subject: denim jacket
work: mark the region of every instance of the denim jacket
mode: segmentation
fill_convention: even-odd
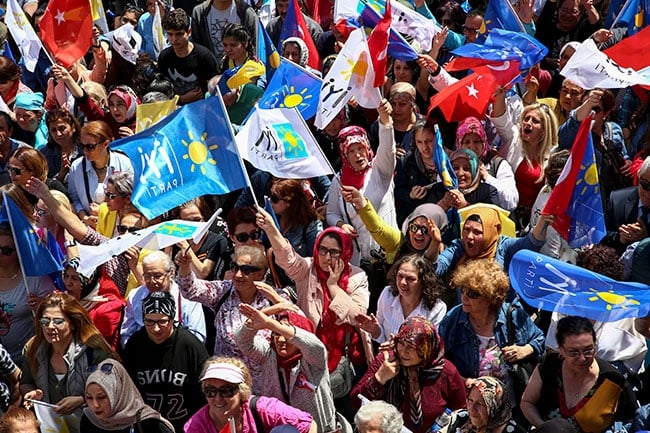
[[[462,310],[462,305],[458,305],[450,310],[439,326],[439,333],[444,342],[446,358],[450,360],[457,368],[461,376],[475,378],[479,373],[479,339],[470,323],[468,314]],[[545,340],[543,333],[533,322],[528,314],[517,303],[512,314],[515,333],[514,344],[523,346],[530,343],[534,350],[533,358],[537,360],[543,352]],[[497,312],[496,322],[494,328],[494,336],[499,347],[508,346],[507,322],[506,315],[510,303],[504,303]]]

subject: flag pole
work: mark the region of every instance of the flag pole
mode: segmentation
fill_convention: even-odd
[[[622,16],[623,13],[629,5],[632,0],[626,0],[626,1],[623,5],[618,13],[609,29],[611,31],[615,26],[618,22]]]
[[[316,142],[318,150],[323,158],[326,162],[335,178],[336,176],[337,178],[337,174],[336,172],[331,164],[331,163],[324,153],[319,143],[314,140]],[[291,109],[295,111],[303,125],[306,129],[307,131],[311,131],[308,126],[304,118],[300,112],[296,107],[292,107]],[[342,110],[346,110],[347,103],[342,109]]]

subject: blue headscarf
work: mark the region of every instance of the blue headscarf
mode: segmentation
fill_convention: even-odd
[[[45,112],[44,105],[45,99],[42,93],[38,92],[33,93],[27,92],[18,93],[15,99],[15,108],[21,108],[25,110],[43,112],[38,127],[35,132],[35,141],[34,146],[37,150],[42,148],[48,144],[48,130],[45,118]]]

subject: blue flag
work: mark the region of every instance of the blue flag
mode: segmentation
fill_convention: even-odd
[[[392,57],[402,61],[409,61],[418,59],[418,54],[408,42],[404,38],[401,34],[390,27],[387,54]],[[348,19],[348,24],[354,27],[358,27],[363,26],[369,28],[374,28],[379,22],[383,15],[383,11],[380,13],[370,6],[369,5],[365,5],[359,18],[360,22],[358,24],[352,20]]]
[[[10,224],[16,248],[25,276],[40,276],[54,274],[60,274],[63,268],[61,261],[57,261],[48,248],[41,240],[24,214],[11,198],[5,192],[2,207],[0,210],[0,221],[8,221]],[[53,244],[52,248],[58,248],[58,244],[52,237],[47,240]]]
[[[273,44],[260,19],[258,17],[257,46],[257,58],[265,65],[267,81],[270,81],[274,71],[276,69],[280,66],[280,55]]]
[[[298,65],[285,59],[281,59],[280,66],[275,72],[264,93],[258,102],[258,106],[263,109],[280,108],[291,108],[296,107],[306,121],[316,115],[322,82],[322,80]]]
[[[525,33],[525,27],[514,10],[509,0],[489,0],[484,17],[484,26],[482,26],[478,41],[479,43],[484,42],[488,34],[495,28],[517,32]]]
[[[650,286],[638,283],[620,282],[574,265],[560,261],[530,250],[521,250],[515,254],[509,266],[510,282],[517,293],[532,307],[565,314],[581,316],[589,319],[606,322],[616,321],[626,318],[646,317],[650,312]]]
[[[641,29],[647,25],[650,19],[650,0],[630,0],[626,2],[618,1],[612,1],[609,6],[606,18],[606,27],[628,27],[628,36],[638,33]]]
[[[433,161],[446,189],[449,190],[458,188],[458,181],[450,160],[444,149],[442,137],[438,125],[435,125],[434,129],[435,131],[435,142],[433,152]]]
[[[520,61],[520,70],[527,70],[538,63],[545,57],[548,52],[547,48],[534,38],[526,34],[495,28],[489,33],[484,44],[478,44],[474,43],[466,44],[452,51],[453,54],[459,57],[475,58],[498,62],[502,62],[506,60],[513,60]]]
[[[134,167],[135,185],[131,201],[149,220],[193,198],[207,194],[224,194],[244,187],[248,184],[235,145],[231,127],[221,98],[217,96],[198,101],[181,107],[151,128],[140,133],[114,142],[113,147],[122,151],[128,155]]]

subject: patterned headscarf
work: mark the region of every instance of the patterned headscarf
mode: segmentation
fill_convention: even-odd
[[[371,166],[371,162],[374,157],[366,131],[362,128],[358,126],[348,126],[340,130],[338,137],[339,143],[339,150],[342,162],[341,179],[342,184],[348,186],[352,186],[360,190],[363,187],[366,174]],[[369,164],[364,170],[358,171],[354,169],[347,158],[347,154],[350,146],[355,143],[359,143],[363,145],[368,153]]]
[[[456,135],[456,148],[461,149],[461,142],[467,134],[474,133],[478,135],[483,142],[483,149],[479,157],[481,159],[485,158],[490,149],[487,137],[483,124],[475,117],[468,117],[458,124]]]
[[[127,120],[132,120],[136,113],[136,108],[140,101],[138,97],[135,93],[130,87],[122,85],[115,88],[109,92],[107,100],[111,95],[115,95],[123,100],[127,108],[127,112],[126,116]]]
[[[463,148],[453,152],[450,157],[450,161],[453,162],[458,159],[464,159],[468,160],[470,167],[471,179],[472,179],[470,184],[467,188],[459,189],[463,194],[467,194],[472,192],[477,189],[480,183],[479,166],[479,161],[477,156],[475,152],[470,149]]]
[[[506,424],[512,418],[512,403],[506,394],[504,384],[499,380],[490,376],[483,376],[474,380],[468,392],[468,396],[472,388],[476,388],[480,393],[485,403],[488,417],[488,422],[485,428],[489,431]],[[473,432],[473,427],[469,421],[460,432],[465,433]]]

